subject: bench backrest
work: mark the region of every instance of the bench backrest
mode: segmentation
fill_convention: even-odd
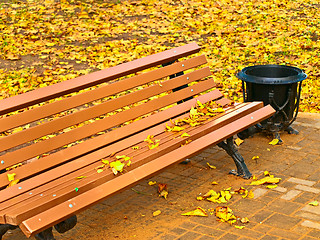
[[[0,132],[2,136],[0,142],[0,189],[8,185],[7,173],[16,173],[16,179],[23,180],[46,170],[51,169],[66,162],[136,133],[159,122],[167,120],[165,116],[148,125],[129,127],[136,121],[153,113],[169,107],[190,97],[200,94],[213,88],[215,82],[211,79],[207,79],[211,74],[208,67],[198,68],[207,62],[204,55],[197,56],[192,58],[185,58],[201,50],[197,44],[192,43],[187,45],[169,50],[130,62],[83,76],[57,84],[39,89],[0,101]],[[4,172],[4,170],[22,162],[23,166]],[[223,95],[218,91],[213,91],[212,96],[217,99]],[[114,128],[119,128],[124,130],[112,133]],[[152,71],[143,71],[147,69]]]

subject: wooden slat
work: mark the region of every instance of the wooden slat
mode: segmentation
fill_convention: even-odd
[[[13,128],[33,122],[44,118],[82,105],[105,97],[114,95],[120,92],[125,91],[152,81],[160,79],[175,73],[183,71],[205,64],[207,61],[205,55],[201,55],[180,62],[169,65],[163,68],[156,69],[152,71],[143,73],[127,79],[124,79],[115,83],[104,86],[82,93],[80,93],[74,96],[63,99],[26,111],[0,119],[0,132],[3,132]]]
[[[75,193],[74,188],[77,187],[83,191],[90,189],[95,186],[111,179],[109,177],[115,177],[107,172],[103,174],[97,174],[92,165],[91,167],[91,177],[87,172],[79,171],[78,176],[85,174],[87,178],[80,181],[74,181],[75,176],[70,178],[71,182],[71,186],[66,186],[66,179],[59,179],[57,182],[57,188],[48,192],[42,196],[36,196],[30,201],[24,201],[18,206],[16,205],[11,207],[11,210],[6,210],[6,223],[18,225],[23,220],[50,207],[62,202],[71,197],[81,193]],[[149,151],[147,147],[137,152],[139,153],[132,157],[132,167],[126,169],[129,171],[168,152],[180,147],[185,141],[185,139],[179,138],[172,139],[172,133],[164,132],[165,127],[164,125],[159,129],[157,126],[157,132],[152,131],[152,135],[163,134],[166,138],[160,138],[160,146],[154,151]],[[204,135],[245,115],[262,107],[262,103],[256,103],[254,104],[246,104],[241,108],[239,107],[228,114],[223,114],[215,120],[211,121],[204,125],[194,128],[190,128],[188,132],[191,136],[189,139],[194,140]],[[138,141],[142,142],[148,134],[144,133]],[[123,145],[120,149],[123,149],[130,146]],[[120,152],[119,155],[125,154],[124,152]],[[98,162],[97,166],[102,164]],[[57,195],[54,198],[53,195]]]
[[[20,225],[21,230],[29,237],[85,209],[113,194],[123,189],[131,186],[139,181],[144,179],[150,176],[150,173],[154,174],[175,163],[183,160],[198,153],[206,148],[216,144],[222,140],[227,138],[269,117],[274,114],[274,109],[270,106],[265,107],[245,116],[206,135],[190,143],[185,147],[181,147],[135,169],[86,192],[75,197],[65,202],[51,208],[43,212],[24,221]]]
[[[17,186],[24,190],[20,190],[20,195],[11,199],[1,199],[2,203],[0,203],[0,209],[4,210],[9,207],[14,207],[20,202],[27,203],[28,199],[37,197],[40,193],[49,191],[54,186],[64,184],[68,179],[73,181],[77,176],[82,175],[87,176],[87,166],[89,166],[89,172],[101,165],[100,159],[108,152],[114,151],[116,153],[128,148],[131,150],[130,154],[134,159],[137,155],[141,154],[149,149],[144,141],[140,151],[132,150],[131,146],[144,139],[149,135],[156,135],[158,139],[160,133],[161,140],[161,144],[171,140],[171,132],[167,138],[161,137],[161,132],[168,136],[167,132],[164,132],[167,123],[162,123],[154,127],[122,140],[116,143],[103,148],[97,151],[100,153],[89,154],[87,157],[82,157],[74,161],[63,166],[64,168],[68,168],[68,172],[64,169],[55,169],[37,176],[38,178],[43,175],[41,179],[30,179]],[[33,189],[26,189],[25,183],[28,181],[32,181]],[[230,113],[229,118],[233,115],[230,111],[235,111],[241,107],[240,104],[238,107],[229,109],[226,113]],[[175,119],[182,117],[187,117],[189,113],[184,114]],[[66,166],[71,164],[73,165],[73,170]],[[245,103],[241,106],[243,107],[250,104]],[[210,118],[210,122],[213,120],[218,117]],[[200,96],[197,100],[204,100]],[[41,187],[37,187],[37,184],[33,184],[36,182]],[[251,110],[254,106],[250,106]],[[219,100],[216,102],[223,102]],[[227,104],[229,102],[223,101]],[[248,111],[245,109],[241,111]],[[71,175],[67,173],[72,172]],[[152,118],[148,121],[151,122]],[[30,196],[30,190],[32,193]],[[86,158],[86,160],[82,159]]]
[[[156,125],[172,117],[178,116],[186,111],[190,110],[191,106],[195,105],[197,99],[192,99],[161,112],[152,115],[126,126],[119,128],[100,136],[86,141],[82,143],[63,150],[52,154],[43,159],[29,163],[19,168],[6,172],[8,173],[16,173],[16,179],[23,179],[49,168],[80,156],[84,154],[112,143],[115,141],[125,138],[135,133]],[[34,182],[45,183],[71,171],[77,166],[81,167],[81,164],[86,164],[86,162],[82,163],[74,161],[52,170],[47,173],[40,174],[30,179],[13,186],[8,189],[3,189],[0,193],[0,202],[6,201],[16,195],[30,190],[35,187]],[[214,90],[197,98],[202,102],[206,102],[212,100],[216,100],[223,96],[218,90]],[[1,173],[0,178],[0,187],[5,187],[8,183],[7,176]]]
[[[14,111],[58,97],[74,92],[117,78],[124,76],[155,66],[179,59],[179,58],[199,52],[200,48],[196,43],[191,43],[186,45],[142,58],[99,71],[63,82],[29,92],[5,99],[0,101],[0,115],[2,115]]]
[[[215,84],[213,80],[209,79],[192,86],[148,102],[130,109],[97,121],[69,131],[49,139],[15,151],[2,156],[1,159],[4,163],[0,165],[0,168],[3,169],[23,161],[58,148],[68,144],[92,135],[115,126],[118,124],[119,118],[124,122],[132,120],[145,114],[150,113],[161,108],[169,105],[175,103],[178,99],[182,99],[196,95],[212,88]]]
[[[4,138],[0,138],[0,151],[2,151],[17,146],[58,131],[85,121],[113,111],[137,102],[147,99],[151,97],[173,89],[185,84],[202,79],[211,75],[209,67],[206,67],[173,79],[168,80],[162,83],[162,85],[155,85],[148,87],[146,87],[139,91],[133,92],[115,99],[112,99],[106,102],[73,113],[66,116],[60,117],[48,122],[8,136]],[[114,124],[117,125],[124,123],[123,118],[117,118],[118,122]],[[149,112],[148,107],[144,105],[145,112]],[[181,98],[175,101],[183,100]],[[150,79],[148,80],[154,81],[154,79]],[[123,90],[119,88],[120,92]],[[134,81],[137,79],[131,79]],[[119,84],[113,84],[117,86]]]

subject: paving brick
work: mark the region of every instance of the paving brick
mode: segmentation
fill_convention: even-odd
[[[275,213],[275,214],[268,218],[264,223],[265,224],[282,229],[289,230],[295,226],[300,222],[300,219],[299,219],[289,216],[277,213]]]
[[[287,188],[281,187],[277,186],[279,187],[277,187],[271,190],[283,193],[287,191]]]
[[[268,235],[266,235],[259,240],[278,240],[279,238],[279,237]]]
[[[254,214],[250,219],[252,221],[256,221],[254,222],[260,223],[267,219],[269,217],[273,214],[273,211],[268,210],[264,209]]]
[[[242,199],[238,201],[231,205],[231,207],[236,213],[236,211],[240,211],[248,213],[253,213],[265,207],[266,205],[266,204],[256,200],[250,199]]]
[[[276,201],[275,201],[267,207],[268,210],[289,215],[294,212],[301,208],[301,205],[297,203],[291,202],[289,202],[285,200],[280,199]]]
[[[295,240],[299,239],[302,235],[295,233],[291,231],[286,231],[283,229],[275,229],[271,230],[268,234],[280,237],[282,238],[286,238],[291,240]]]
[[[313,238],[318,238],[319,240],[320,236],[320,230],[313,229],[313,230],[308,233],[308,236],[315,237]]]
[[[298,184],[306,185],[308,186],[312,186],[316,183],[315,181],[311,181],[303,179],[301,179],[292,177],[287,180],[287,181],[292,182]]]
[[[319,206],[315,206],[307,205],[301,209],[304,211],[305,211],[320,215],[320,204]]]
[[[281,199],[288,200],[288,201],[293,199],[298,196],[301,192],[302,191],[296,190],[291,190],[289,191],[285,194],[282,196],[281,195]]]
[[[299,211],[301,212],[296,213],[296,215],[305,219],[313,220],[315,221],[319,221],[320,223],[320,215],[313,214],[311,213],[305,212]]]
[[[187,231],[187,230],[180,228],[177,227],[169,230],[172,234],[173,233],[177,235],[181,235]]]
[[[268,190],[267,189],[258,188],[254,190],[253,191],[254,195],[254,199],[260,198],[262,196],[266,193],[267,193]]]
[[[187,221],[184,221],[181,225],[180,223],[180,227],[183,228],[190,230],[197,226],[197,224]]]
[[[194,232],[188,232],[178,238],[180,240],[186,240],[195,239],[201,236],[202,235]]]
[[[193,230],[193,231],[203,234],[207,235],[211,237],[218,237],[222,236],[225,232],[220,230],[215,229],[217,228],[212,228],[204,226],[198,225],[200,226],[195,227]]]
[[[304,185],[297,185],[295,188],[299,190],[310,192],[318,194],[319,192],[320,194],[320,189],[306,186]]]
[[[315,222],[307,220],[306,220],[302,222],[301,225],[307,227],[314,228],[320,230],[320,223]]]
[[[226,234],[220,238],[218,239],[225,240],[237,240],[241,237],[234,234],[228,233]]]

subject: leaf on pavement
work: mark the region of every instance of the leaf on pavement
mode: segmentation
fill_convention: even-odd
[[[198,207],[194,210],[190,211],[186,213],[181,214],[181,215],[186,216],[197,216],[208,217],[208,215],[204,209],[200,207]]]

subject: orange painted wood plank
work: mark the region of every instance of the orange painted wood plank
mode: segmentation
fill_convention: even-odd
[[[120,92],[125,91],[152,81],[160,79],[175,73],[187,70],[207,63],[206,57],[203,54],[177,63],[172,64],[162,68],[155,69],[152,71],[146,72],[120,81],[96,88],[86,92],[80,93],[74,96],[66,98],[50,103],[13,115],[0,119],[0,132],[6,131],[13,128],[42,119],[47,117],[82,105],[105,97],[114,95]]]
[[[2,138],[0,138],[0,151],[12,148],[36,139],[61,130],[66,128],[83,122],[87,120],[93,119],[102,115],[130,105],[168,91],[176,88],[182,85],[195,81],[200,80],[211,75],[210,69],[207,67],[192,72],[176,78],[165,81],[161,85],[154,85],[147,87],[145,87],[141,90],[134,92],[128,94],[105,102],[70,114],[66,116],[63,116],[37,126],[24,130]],[[123,118],[118,117],[114,125],[118,125],[124,123]],[[145,105],[144,111],[148,114],[149,110]],[[184,99],[184,97],[181,99],[177,99],[177,101]],[[120,89],[118,90],[121,92],[124,90]],[[141,115],[146,114],[142,112]]]
[[[0,157],[4,164],[0,164],[0,169],[4,169],[20,162],[30,159],[39,155],[45,153],[81,139],[88,137],[101,131],[106,130],[117,125],[118,123],[118,118],[122,119],[122,122],[127,122],[143,115],[157,110],[174,103],[179,99],[182,99],[193,96],[210,89],[215,85],[214,81],[212,79],[208,79],[190,87],[183,89],[160,98],[158,98],[143,104],[108,117],[104,119],[85,125],[79,128],[73,129],[60,135],[54,137],[46,140],[6,154]]]

